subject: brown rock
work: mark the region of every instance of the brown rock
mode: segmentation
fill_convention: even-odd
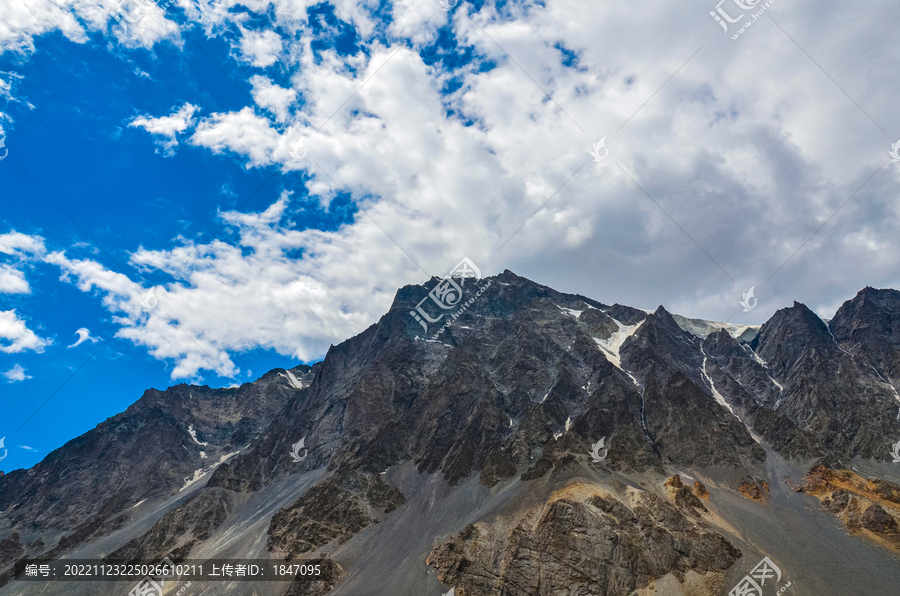
[[[684,486],[680,478],[680,474],[676,474],[665,482],[664,486],[675,489],[680,489]]]
[[[705,500],[709,501],[709,493],[707,488],[699,481],[695,481],[694,486],[693,484],[694,490],[694,494],[698,497]]]
[[[897,532],[898,526],[896,519],[884,510],[884,508],[877,504],[873,504],[865,510],[861,517],[860,522],[862,526],[866,529],[879,534],[892,533]]]
[[[739,484],[738,489],[741,494],[747,498],[755,501],[760,502],[769,496],[769,484],[764,480],[758,481],[748,476]]]

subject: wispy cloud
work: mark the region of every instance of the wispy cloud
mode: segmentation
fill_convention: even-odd
[[[94,337],[91,336],[89,330],[86,328],[80,328],[75,332],[79,336],[77,341],[66,348],[72,348],[76,347],[86,341],[91,341],[89,342],[94,343],[100,340],[100,338]]]

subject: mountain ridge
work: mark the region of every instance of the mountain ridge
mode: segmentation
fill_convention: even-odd
[[[268,542],[246,546],[256,554],[353,553],[357,543],[421,503],[391,481],[401,469],[411,486],[438,477],[449,492],[475,491],[487,506],[509,490],[532,495],[533,506],[572,481],[630,483],[648,497],[668,498],[661,481],[686,470],[706,478],[715,499],[742,494],[740,487],[778,484],[766,471],[775,457],[807,468],[813,461],[834,466],[863,465],[884,475],[890,436],[900,437],[900,402],[891,390],[900,380],[900,343],[893,323],[900,320],[900,291],[865,288],[827,323],[801,303],[779,310],[758,329],[680,317],[660,306],[653,312],[559,292],[506,271],[492,278],[459,280],[460,299],[477,296],[444,328],[440,319],[429,327],[412,316],[437,280],[398,289],[390,309],[374,325],[330,348],[320,363],[270,371],[252,383],[229,389],[177,385],[164,391],[149,390],[125,411],[51,453],[32,473],[17,470],[0,478],[0,536],[7,535],[1,568],[22,555],[53,557],[83,549],[146,518],[152,530],[117,547],[135,558],[206,552],[245,510],[248,498],[294,485],[301,478],[323,478],[305,489],[345,504],[342,516],[320,525],[326,514],[302,496],[288,497],[268,521]],[[632,494],[607,487],[553,513],[585,517],[603,534],[597,508],[635,507]],[[654,564],[656,579],[670,573],[722,574],[734,561],[697,566]],[[669,534],[687,522],[664,521],[672,515],[694,517],[697,511],[676,504],[673,514],[664,506],[646,522]],[[590,462],[590,445],[603,437],[609,450],[603,460]],[[506,536],[495,557],[508,557],[519,541]],[[291,456],[291,446],[302,438],[307,450],[300,461]],[[455,559],[440,549],[433,560],[439,569]],[[472,595],[496,589],[468,578]],[[122,440],[127,447],[106,461],[111,445]],[[720,521],[701,512],[707,532]],[[637,576],[628,584],[640,588],[651,577]],[[569,547],[537,540],[564,554]],[[591,501],[599,491],[612,501]],[[65,474],[75,460],[83,466]],[[560,569],[560,582],[573,579]],[[527,580],[507,575],[509,583]]]

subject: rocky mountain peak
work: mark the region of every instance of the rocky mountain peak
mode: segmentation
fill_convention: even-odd
[[[754,343],[756,351],[775,373],[777,378],[788,377],[791,369],[795,367],[803,360],[803,356],[815,352],[826,358],[838,357],[840,351],[824,321],[804,304],[795,301],[793,306],[778,310],[761,328],[758,336]]]

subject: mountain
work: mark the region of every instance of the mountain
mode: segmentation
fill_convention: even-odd
[[[192,583],[207,594],[443,595],[453,587],[455,595],[728,594],[765,556],[779,568],[778,590],[790,581],[790,594],[887,594],[900,578],[895,534],[900,513],[887,490],[900,480],[890,446],[900,439],[900,291],[865,288],[826,323],[800,302],[779,311],[759,328],[688,319],[660,307],[652,312],[559,292],[506,271],[492,278],[438,280],[399,289],[388,313],[362,333],[330,348],[319,364],[272,370],[257,381],[227,390],[181,385],[163,391],[149,390],[131,407],[55,451],[29,471],[17,470],[0,479],[0,572],[22,557],[148,560],[195,558],[322,558],[332,572],[329,581]],[[41,594],[121,594],[124,583],[77,583],[41,585]],[[0,594],[38,594],[38,586],[9,580]],[[857,514],[835,513],[837,497],[856,502]],[[849,521],[866,520],[865,531],[846,533]],[[854,497],[836,480],[852,473]]]

